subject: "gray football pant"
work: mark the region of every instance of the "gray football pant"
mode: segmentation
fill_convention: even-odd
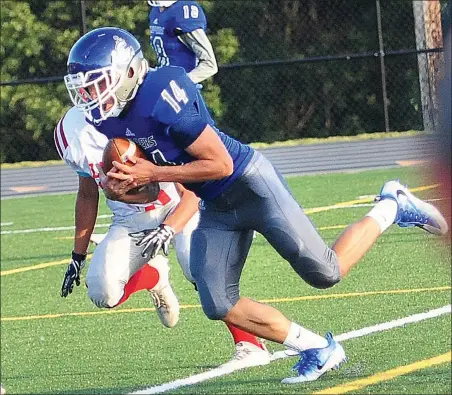
[[[256,152],[241,177],[220,196],[212,200],[200,202],[200,223],[192,235],[190,262],[190,268],[197,285],[204,313],[211,319],[222,319],[239,299],[239,282],[242,270],[252,242],[253,230],[260,232],[284,259],[288,261],[299,276],[312,286],[318,288],[329,288],[341,280],[336,253],[326,245],[309,219],[294,198],[282,176],[262,154]]]

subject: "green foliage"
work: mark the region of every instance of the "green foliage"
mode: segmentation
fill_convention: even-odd
[[[203,94],[220,127],[245,142],[283,140],[374,132],[384,130],[380,66],[378,57],[357,59],[255,67],[224,68],[212,79],[204,83]],[[331,0],[275,0],[249,1],[229,0],[225,1],[201,1],[208,18],[208,30],[219,64],[297,59],[378,51],[377,20],[374,0],[355,2]],[[79,1],[1,1],[2,39],[0,45],[1,81],[19,80],[42,77],[61,76],[65,74],[67,56],[71,47],[80,36],[81,22]],[[53,143],[53,128],[70,104],[63,82],[1,87],[1,135],[0,162],[58,159]],[[422,129],[422,120],[416,55],[386,58],[390,123],[391,130]],[[149,43],[148,6],[146,1],[107,0],[103,1],[86,1],[86,22],[88,30],[102,26],[118,26],[130,31],[138,38],[151,65],[155,65],[155,55]],[[415,49],[412,3],[405,0],[382,2],[383,33],[386,50]]]

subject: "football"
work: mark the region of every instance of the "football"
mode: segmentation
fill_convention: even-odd
[[[102,169],[105,174],[110,171],[113,166],[112,162],[115,161],[122,163],[129,166],[133,166],[135,164],[128,159],[132,156],[139,158],[147,159],[145,154],[141,147],[137,145],[132,141],[126,138],[121,138],[117,137],[109,140],[103,152],[102,165]],[[142,203],[149,203],[156,200],[160,191],[159,183],[152,183],[147,185],[135,188],[126,193],[128,195],[132,195],[137,198],[137,202]]]

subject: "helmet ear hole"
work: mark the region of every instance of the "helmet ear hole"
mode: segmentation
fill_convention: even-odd
[[[128,78],[133,78],[133,77],[135,74],[135,72],[133,68],[131,66],[128,71]]]

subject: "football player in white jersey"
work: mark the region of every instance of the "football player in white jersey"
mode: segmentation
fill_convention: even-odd
[[[144,289],[148,289],[162,323],[168,327],[172,327],[177,323],[179,315],[179,306],[168,280],[168,260],[159,254],[152,260],[141,255],[141,249],[127,234],[142,229],[144,224],[160,230],[156,236],[156,242],[166,253],[170,242],[173,238],[178,260],[187,279],[193,283],[189,268],[189,247],[191,232],[196,226],[198,218],[197,209],[198,198],[181,186],[171,183],[160,183],[160,192],[156,201],[145,204],[129,204],[107,199],[107,204],[113,213],[112,224],[108,232],[95,250],[86,277],[89,298],[99,307],[110,308],[115,307],[122,303],[134,292]],[[66,297],[72,291],[74,283],[80,285],[80,273],[85,263],[86,253],[97,215],[99,194],[102,178],[99,174],[103,151],[108,139],[85,121],[83,113],[72,107],[58,123],[54,135],[56,147],[61,157],[79,176],[79,187],[76,204],[74,248],[71,261],[66,272],[62,288],[62,296]]]
[[[113,213],[112,224],[107,234],[102,236],[93,254],[85,280],[88,290],[88,296],[98,307],[113,308],[124,302],[132,293],[145,289],[149,291],[161,321],[166,327],[172,327],[177,323],[179,316],[179,306],[168,280],[168,260],[160,254],[150,260],[141,255],[143,247],[137,246],[129,234],[147,228],[155,228],[155,253],[161,248],[166,254],[171,241],[174,245],[177,258],[185,276],[190,282],[195,283],[189,269],[190,241],[192,231],[196,228],[198,220],[198,197],[178,184],[168,183],[160,183],[161,190],[157,200],[151,203],[125,203],[120,201],[107,199],[107,204]],[[79,188],[76,200],[74,250],[62,285],[62,296],[65,297],[72,292],[74,283],[80,285],[80,273],[85,264],[86,254],[97,216],[99,191],[106,182],[118,182],[112,178],[104,178],[101,167],[102,155],[108,139],[85,120],[85,114],[73,106],[58,123],[54,135],[56,148],[62,159],[79,175]],[[233,370],[270,363],[270,356],[264,344],[252,335],[233,326],[228,326],[236,345],[235,357],[224,365]],[[122,196],[121,201],[129,197]]]

